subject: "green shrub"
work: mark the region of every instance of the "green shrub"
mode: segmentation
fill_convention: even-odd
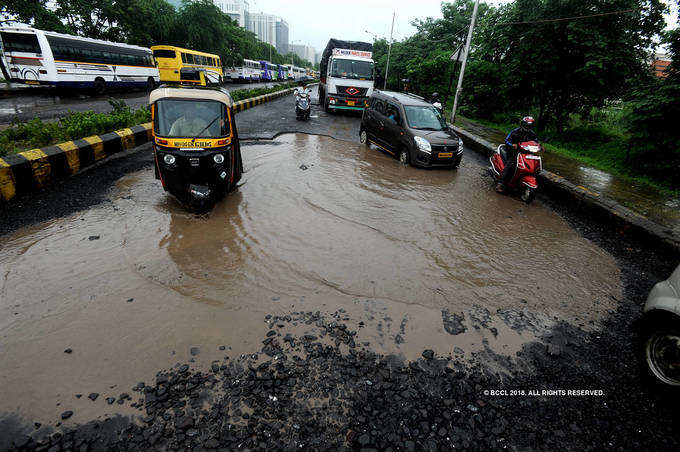
[[[37,118],[24,123],[18,123],[11,126],[0,133],[0,156],[14,153],[29,149],[38,148],[61,142],[109,132],[150,121],[150,113],[148,109],[143,108],[133,111],[122,101],[110,101],[113,111],[109,113],[81,112],[71,112],[63,118],[56,122],[44,122]]]
[[[82,112],[71,112],[63,118],[56,122],[44,122],[37,118],[27,122],[14,124],[0,133],[0,156],[6,155],[30,149],[43,147],[57,143],[105,133],[151,121],[150,111],[145,107],[134,111],[122,100],[110,99],[109,103],[113,109],[110,113]],[[230,92],[230,94],[235,102],[240,100],[276,92],[296,86],[295,82],[287,82],[268,88],[243,89]]]

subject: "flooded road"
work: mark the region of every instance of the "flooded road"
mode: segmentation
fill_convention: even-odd
[[[621,297],[620,273],[612,257],[577,234],[558,216],[539,202],[528,206],[510,197],[496,196],[477,161],[464,158],[460,170],[424,170],[404,166],[376,149],[321,136],[288,133],[272,141],[251,142],[243,146],[244,181],[206,216],[191,215],[162,189],[150,168],[121,178],[108,202],[84,212],[5,235],[0,251],[0,411],[15,411],[28,419],[52,423],[65,408],[75,411],[71,423],[132,409],[124,405],[107,405],[103,397],[116,396],[139,381],[151,381],[156,371],[193,358],[197,366],[209,367],[212,360],[257,350],[266,327],[264,317],[300,311],[343,312],[359,331],[357,341],[372,350],[415,358],[427,347],[439,354],[464,357],[487,350],[513,358],[523,344],[533,340],[559,320],[593,330]],[[102,394],[95,403],[86,398],[91,391]],[[300,332],[313,331],[314,325],[299,324]]]

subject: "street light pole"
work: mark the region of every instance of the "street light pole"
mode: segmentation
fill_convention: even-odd
[[[455,123],[455,117],[460,95],[462,91],[462,84],[468,58],[471,41],[472,36],[478,10],[479,0],[476,0],[474,6],[470,25],[466,41],[465,48],[465,53],[460,72],[456,91],[454,99],[454,104],[452,109],[451,118],[451,123]]]
[[[393,12],[393,18],[391,28],[390,39],[390,43],[389,43],[387,60],[385,72],[384,82],[383,89],[384,91],[386,89],[386,85],[388,74],[390,58],[391,54],[391,50],[393,38],[393,32],[395,16],[395,12]]]

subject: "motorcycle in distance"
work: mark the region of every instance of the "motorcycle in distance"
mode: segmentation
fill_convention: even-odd
[[[149,103],[151,107],[155,177],[161,181],[163,188],[191,210],[197,213],[203,213],[210,209],[225,193],[234,190],[243,172],[239,138],[234,119],[233,100],[227,91],[217,88],[176,86],[164,85],[150,92]]]
[[[296,120],[308,120],[310,116],[311,107],[310,92],[304,85],[300,85],[295,92],[295,100]]]
[[[518,144],[517,164],[515,173],[505,189],[519,191],[520,195],[520,199],[528,204],[532,202],[535,197],[538,186],[536,177],[542,169],[541,157],[536,155],[543,147],[537,142],[533,141],[523,142]],[[501,143],[489,158],[490,162],[489,172],[493,178],[495,183],[499,183],[505,164],[505,145]]]

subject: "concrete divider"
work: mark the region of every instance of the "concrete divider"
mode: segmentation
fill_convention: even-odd
[[[152,141],[152,123],[146,123],[117,131],[66,142],[42,148],[25,151],[0,158],[0,202],[10,200],[18,195],[32,192],[48,186],[52,183],[70,176],[110,156]],[[287,95],[293,92],[294,88],[284,90],[234,102],[234,111],[239,112]]]
[[[611,222],[613,227],[623,233],[636,235],[649,239],[665,247],[670,247],[676,252],[680,251],[680,238],[674,235],[672,231],[631,210],[615,201],[585,187],[576,185],[564,178],[544,169],[538,176],[539,190],[545,192],[555,199],[564,202],[568,202],[580,209],[585,209],[591,214]],[[468,148],[487,156],[496,149],[499,143],[494,144],[459,127],[449,124],[460,137]]]

